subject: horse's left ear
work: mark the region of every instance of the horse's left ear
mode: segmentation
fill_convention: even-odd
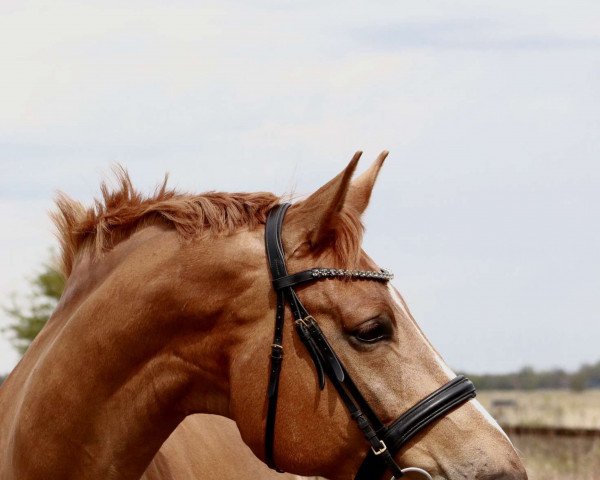
[[[286,221],[292,226],[285,240],[295,250],[299,245],[306,244],[312,250],[316,250],[327,245],[335,234],[335,227],[337,219],[345,204],[351,183],[351,178],[355,170],[362,151],[357,151],[345,169],[339,174],[307,198],[291,207]]]
[[[357,210],[360,214],[363,214],[367,207],[371,196],[372,191],[380,170],[385,160],[389,153],[388,151],[382,151],[372,165],[362,174],[358,178],[351,182],[351,184],[347,194],[346,204],[351,206]]]

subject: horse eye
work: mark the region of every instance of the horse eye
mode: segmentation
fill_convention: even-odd
[[[352,335],[359,341],[365,343],[375,343],[391,337],[391,330],[389,325],[380,321],[369,321],[357,329]]]

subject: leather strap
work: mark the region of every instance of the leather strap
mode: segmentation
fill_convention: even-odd
[[[285,313],[285,300],[287,299],[294,316],[297,320],[309,315],[290,286],[288,285],[276,289],[276,313],[274,335],[271,350],[271,364],[267,396],[268,400],[265,433],[265,459],[268,466],[282,473],[282,470],[277,468],[274,457],[275,426],[280,374],[284,351],[283,344],[283,332]],[[281,238],[281,228],[286,211],[291,206],[288,202],[274,208],[268,215],[265,228],[265,239],[266,251],[273,281],[288,277]],[[315,345],[304,326],[297,321],[296,328],[314,363],[317,373],[319,386],[322,390],[325,385],[324,370],[317,353]]]
[[[411,439],[425,427],[470,399],[476,396],[475,386],[465,376],[459,375],[405,412],[387,428],[384,437],[384,442],[393,455],[397,452]],[[355,480],[379,480],[385,472],[386,466],[382,464],[372,450],[370,450],[357,473]]]
[[[276,312],[273,342],[271,346],[271,359],[270,372],[267,396],[268,402],[265,435],[265,457],[268,467],[278,470],[274,461],[274,444],[275,426],[279,381],[284,350],[283,345],[283,333],[285,310],[285,303],[284,294],[281,290],[277,290]],[[287,273],[283,255],[283,250],[279,236],[280,226],[289,204],[284,204],[278,209],[272,211],[267,220],[265,230],[265,241],[268,260],[273,278],[277,278]]]
[[[272,283],[275,290],[280,290],[289,287],[316,280],[312,269],[299,272],[293,274],[287,275],[274,279]]]
[[[416,435],[423,427],[429,424],[433,421],[446,414],[456,406],[476,396],[475,385],[463,375],[459,375],[442,387],[428,396],[403,414],[386,429],[388,430],[385,440],[389,448],[395,451]]]

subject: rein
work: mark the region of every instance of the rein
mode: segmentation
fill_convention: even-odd
[[[272,278],[272,283],[277,297],[274,335],[271,347],[271,361],[267,396],[268,402],[265,437],[265,455],[268,466],[281,472],[276,466],[274,458],[275,426],[279,381],[283,357],[283,332],[286,302],[290,306],[294,319],[295,329],[310,355],[316,369],[320,390],[325,388],[325,375],[337,391],[348,412],[366,438],[370,448],[354,480],[380,480],[387,469],[391,471],[393,480],[401,477],[408,472],[420,473],[430,479],[430,474],[417,467],[400,468],[393,457],[411,438],[438,419],[475,396],[475,388],[471,381],[461,375],[453,379],[409,409],[389,425],[385,426],[363,396],[323,333],[317,322],[308,312],[299,299],[294,289],[296,285],[315,282],[325,278],[349,278],[359,281],[363,280],[387,282],[393,278],[393,274],[385,270],[375,271],[364,271],[327,268],[314,268],[291,274],[287,272],[281,237],[281,232],[284,216],[291,204],[285,203],[275,207],[269,212],[265,229],[265,245]]]

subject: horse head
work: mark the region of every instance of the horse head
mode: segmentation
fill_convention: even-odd
[[[307,198],[290,207],[283,224],[281,240],[289,272],[301,272],[316,266],[333,266],[343,278],[298,285],[296,292],[301,303],[316,321],[369,405],[385,424],[390,424],[410,408],[455,377],[415,322],[406,304],[396,289],[384,282],[349,278],[344,272],[378,272],[381,268],[361,249],[362,231],[361,216],[367,207],[374,184],[388,152],[383,152],[368,170],[355,180],[351,181],[360,154],[356,155],[344,171]],[[264,449],[267,368],[266,354],[273,339],[273,321],[276,298],[265,275],[265,259],[262,251],[251,279],[261,279],[244,302],[255,306],[247,320],[249,340],[239,345],[231,371],[231,411],[245,440],[260,457],[285,470],[308,475],[323,475],[329,478],[353,478],[362,463],[369,444],[355,425],[339,394],[329,381],[321,391],[311,354],[293,328],[293,316],[289,311],[283,337],[283,351],[273,458]],[[395,456],[398,465],[416,465],[438,478],[509,479],[527,478],[522,465],[508,438],[476,400],[472,399],[421,431],[407,442]],[[362,467],[360,478],[381,478],[380,472],[372,475]],[[254,238],[254,249],[260,249],[261,238]]]
[[[292,473],[324,476],[333,480],[353,478],[367,455],[381,454],[385,449],[368,444],[362,433],[377,429],[372,416],[386,425],[455,377],[416,324],[400,294],[383,277],[370,282],[349,274],[295,285],[294,294],[310,315],[311,340],[301,337],[287,305],[283,311],[280,371],[277,380],[277,409],[272,424],[272,452],[266,441],[272,384],[274,321],[280,298],[275,290],[264,243],[266,218],[280,203],[280,199],[268,193],[183,195],[161,187],[152,198],[142,198],[123,173],[119,190],[103,189],[104,198],[89,210],[66,198],[60,199],[57,217],[68,283],[55,313],[0,391],[0,451],[4,452],[2,478],[42,478],[50,472],[57,478],[138,478],[167,437],[185,417],[196,412],[228,416],[236,422],[245,442],[258,457]],[[362,218],[386,152],[363,174],[352,182],[359,155],[338,175],[305,199],[289,207],[279,226],[282,258],[290,274],[321,266],[345,271],[380,272],[378,265],[362,250]],[[395,465],[422,467],[437,479],[523,479],[527,476],[508,438],[475,399],[464,400],[413,432],[401,448],[386,450]],[[337,368],[354,381],[354,388],[369,407],[362,418],[348,409],[334,380]],[[44,455],[30,456],[30,444],[44,444]],[[320,351],[325,341],[333,353]]]

